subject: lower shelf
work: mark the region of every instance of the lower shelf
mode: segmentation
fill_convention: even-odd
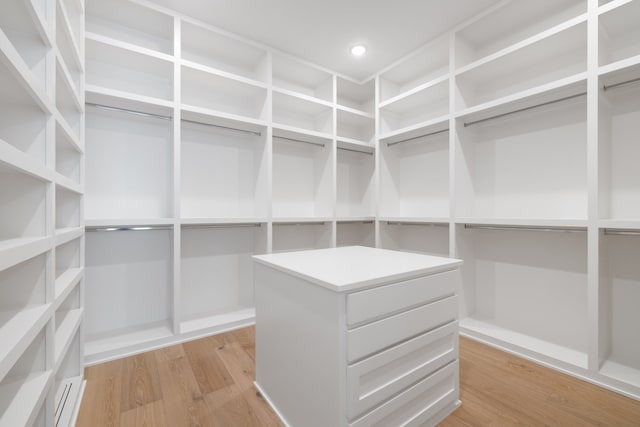
[[[4,382],[0,387],[0,426],[24,426],[31,425],[38,415],[38,411],[44,400],[53,378],[51,371],[45,371],[18,377]]]
[[[159,341],[173,336],[171,325],[166,321],[161,321],[129,328],[125,328],[113,331],[87,336],[85,343],[85,362],[91,364],[109,357],[113,353],[122,354],[125,349],[131,349],[132,352],[140,348],[148,348],[150,343],[157,340]]]
[[[205,314],[196,318],[181,322],[180,327],[181,333],[186,334],[217,327],[226,326],[235,326],[236,323],[249,321],[253,321],[255,317],[255,307],[247,307],[239,306],[222,311]]]
[[[509,348],[515,350],[521,349],[523,353],[533,356],[542,356],[542,358],[550,358],[580,368],[587,369],[588,365],[587,354],[576,350],[533,337],[501,327],[485,321],[481,321],[473,318],[460,319],[460,333],[465,335]]]

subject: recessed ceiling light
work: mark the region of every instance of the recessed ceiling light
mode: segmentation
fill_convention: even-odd
[[[362,45],[357,45],[353,47],[352,46],[351,53],[355,56],[363,56],[366,51],[366,47]]]

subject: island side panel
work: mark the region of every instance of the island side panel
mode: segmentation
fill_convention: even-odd
[[[256,318],[256,383],[270,402],[290,426],[321,427],[345,425],[343,395],[344,367],[345,349],[339,331],[344,331],[344,295],[329,290],[258,263],[254,263]]]

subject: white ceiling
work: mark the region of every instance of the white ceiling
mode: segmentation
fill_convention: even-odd
[[[226,30],[290,53],[340,73],[359,79],[367,78],[454,26],[497,2],[497,0],[151,0],[158,4],[194,17]],[[350,48],[356,44],[364,44],[369,49],[364,57],[356,58],[350,54]]]

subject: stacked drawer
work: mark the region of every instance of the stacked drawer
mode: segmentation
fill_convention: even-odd
[[[456,404],[458,400],[458,303],[455,295],[457,271],[450,271],[421,277],[349,294],[346,299],[347,313],[347,416],[350,426],[358,427],[369,426],[423,425],[439,418],[440,412]]]

